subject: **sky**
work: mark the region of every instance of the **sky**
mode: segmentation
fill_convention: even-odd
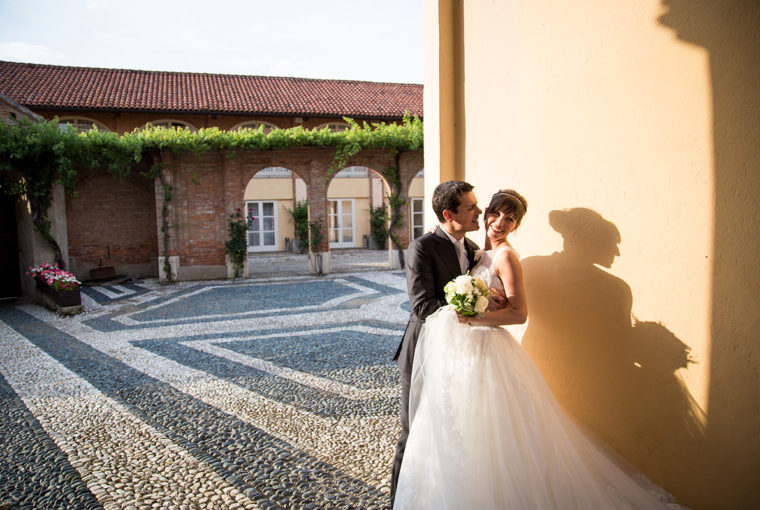
[[[0,0],[0,60],[44,64],[131,69],[355,80],[422,84],[424,75],[423,34],[423,0],[45,0]]]

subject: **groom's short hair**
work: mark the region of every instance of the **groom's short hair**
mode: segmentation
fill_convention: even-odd
[[[455,180],[451,180],[442,183],[437,186],[433,192],[432,201],[433,210],[441,223],[446,222],[442,211],[449,210],[456,213],[461,202],[460,198],[462,194],[472,191],[475,188],[467,182]]]

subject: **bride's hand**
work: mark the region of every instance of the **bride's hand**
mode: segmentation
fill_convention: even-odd
[[[459,323],[464,324],[468,324],[472,322],[474,318],[475,317],[469,316],[465,316],[458,312],[456,312],[457,319]]]
[[[493,311],[501,309],[506,307],[507,301],[506,295],[503,290],[492,287],[490,290],[491,294],[489,297],[489,304],[487,308],[488,311]]]

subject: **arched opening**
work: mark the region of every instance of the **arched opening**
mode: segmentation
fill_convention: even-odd
[[[278,129],[278,126],[268,122],[262,121],[246,121],[241,123],[237,124],[230,129],[230,131],[241,129],[251,129],[255,130],[263,127],[263,132],[266,134],[274,129]]]
[[[346,130],[350,127],[348,123],[344,122],[329,122],[327,123],[319,124],[313,129],[320,130],[326,128],[333,132],[338,132]]]
[[[253,169],[254,173],[247,183],[244,192],[245,214],[248,221],[248,253],[287,251],[298,251],[305,248],[306,240],[296,239],[296,230],[292,217],[292,212],[306,204],[306,187],[304,181],[293,171],[284,167],[267,167],[259,169]]]
[[[59,118],[58,125],[60,129],[72,129],[79,132],[88,131],[96,127],[100,131],[108,132],[111,131],[107,126],[93,119],[79,116],[67,116]]]
[[[193,125],[184,121],[175,119],[158,119],[160,120],[151,121],[144,126],[143,127],[150,125],[154,127],[173,128],[186,128],[195,133],[198,129]]]
[[[372,218],[383,213],[387,216],[387,196],[390,192],[390,188],[380,173],[365,166],[350,166],[341,170],[334,175],[329,184],[327,194],[327,222],[326,231],[330,249],[363,248],[371,248],[382,249],[387,248],[387,237],[382,241],[373,235]]]

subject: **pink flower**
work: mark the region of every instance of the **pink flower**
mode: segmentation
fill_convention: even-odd
[[[80,283],[73,274],[59,268],[57,264],[53,266],[48,263],[44,263],[36,267],[29,267],[29,271],[25,274],[32,276],[35,279],[46,284],[56,290],[70,290],[78,287]]]

